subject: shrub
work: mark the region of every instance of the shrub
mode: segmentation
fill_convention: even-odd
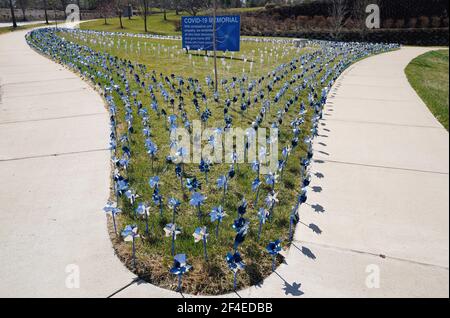
[[[446,17],[442,19],[442,26],[448,28],[449,26],[449,17]]]
[[[382,24],[383,28],[388,29],[392,28],[394,24],[394,20],[392,19],[385,19]]]
[[[418,22],[418,26],[421,28],[428,28],[430,23],[430,19],[429,18],[425,16],[421,16],[420,18],[419,16]]]
[[[394,27],[397,28],[403,28],[405,25],[405,20],[403,19],[397,19],[394,24]]]
[[[439,28],[441,25],[441,18],[437,16],[433,16],[432,18],[431,16],[431,27],[435,28]]]
[[[415,28],[417,25],[417,18],[411,18],[409,19],[407,24],[408,28]]]

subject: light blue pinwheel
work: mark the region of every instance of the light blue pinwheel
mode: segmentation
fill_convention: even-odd
[[[272,257],[272,269],[273,273],[275,271],[276,259],[277,255],[281,252],[282,248],[281,247],[281,242],[280,240],[276,240],[276,241],[271,242],[267,245],[266,250]]]
[[[154,176],[149,179],[149,185],[151,188],[155,188],[158,189],[159,187],[160,180],[159,176]]]
[[[171,246],[171,253],[173,257],[175,254],[175,241],[177,237],[177,235],[181,234],[181,228],[179,228],[176,224],[172,223],[168,223],[164,228],[165,235],[166,237],[170,237],[172,241]]]
[[[182,276],[189,271],[192,267],[191,265],[187,264],[186,259],[186,255],[184,254],[179,254],[175,256],[174,257],[174,263],[171,269],[170,268],[170,273],[178,276],[178,284],[177,291],[180,292],[182,291]]]
[[[201,241],[202,241],[203,245],[205,262],[206,261],[208,261],[207,246],[207,241],[209,234],[206,226],[202,226],[204,227],[198,227],[193,234],[195,244]]]
[[[237,287],[237,274],[239,270],[243,270],[245,267],[245,265],[239,252],[235,252],[234,254],[230,253],[227,253],[226,260],[227,264],[229,268],[233,273],[234,275],[233,286],[233,290],[236,291]]]
[[[225,204],[226,193],[228,188],[228,177],[225,175],[221,175],[217,180],[217,185],[219,189],[223,189],[223,193],[222,206],[226,205]]]
[[[186,187],[190,192],[197,191],[201,186],[200,182],[198,181],[196,177],[192,178],[187,178],[186,181]]]
[[[142,217],[144,218],[146,223],[146,228],[145,233],[148,237],[149,233],[149,222],[150,206],[147,204],[143,202],[140,202],[135,210],[135,214],[136,212],[137,216]]]
[[[259,225],[258,234],[258,241],[260,240],[263,226],[266,222],[268,220],[269,214],[270,214],[268,210],[264,208],[260,208],[258,212]]]
[[[132,251],[133,267],[136,268],[135,246],[135,239],[139,237],[138,231],[138,227],[135,225],[127,225],[124,229],[121,234],[125,242],[132,242]]]
[[[201,219],[202,217],[201,206],[204,202],[206,199],[206,197],[199,192],[194,192],[191,196],[190,200],[189,202],[191,206],[193,206],[197,207],[198,211],[198,218]]]
[[[152,170],[154,170],[154,160],[156,156],[158,151],[158,147],[157,146],[152,140],[148,139],[146,141],[146,145],[147,153],[151,156],[152,162]]]
[[[223,209],[223,207],[221,206],[216,206],[218,207],[214,207],[210,213],[211,222],[217,222],[216,229],[216,237],[218,237],[219,233],[219,228],[222,221],[225,216],[227,215]]]
[[[278,175],[272,172],[270,172],[270,173],[266,175],[265,180],[266,184],[270,186],[271,186],[272,191],[274,190],[275,186],[276,182],[277,184]]]
[[[272,219],[273,215],[273,211],[275,204],[279,202],[278,198],[277,197],[278,193],[271,191],[267,196],[265,200],[266,206],[268,207],[269,211],[269,218]]]
[[[252,191],[256,193],[254,206],[256,207],[257,205],[258,200],[261,186],[262,182],[260,180],[258,176],[252,183]]]
[[[155,188],[153,193],[152,196],[152,200],[155,205],[159,207],[160,215],[162,218],[163,212],[163,198],[161,194],[160,193],[158,188]]]
[[[131,205],[134,205],[136,198],[140,197],[139,196],[138,193],[137,195],[133,189],[128,189],[125,193],[125,195],[128,199],[129,200]]]
[[[116,203],[111,202],[113,201],[108,201],[106,205],[103,209],[106,214],[110,214],[112,217],[115,234],[117,235],[116,216],[118,214],[122,212],[121,209],[118,208]]]
[[[177,210],[180,205],[181,204],[179,200],[173,197],[171,197],[168,201],[168,207],[173,210],[173,215],[172,222],[175,223],[175,219],[177,211]]]

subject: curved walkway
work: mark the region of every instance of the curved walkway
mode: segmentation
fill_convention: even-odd
[[[102,209],[108,197],[110,174],[108,143],[109,129],[109,119],[101,97],[75,74],[30,49],[24,38],[26,33],[18,31],[0,36],[0,176],[1,180],[0,201],[0,297],[106,297],[132,281],[133,275],[125,268],[114,254],[106,229],[106,219]],[[80,288],[74,288],[72,278],[78,273],[73,265],[79,266]],[[161,291],[155,290],[153,295],[162,295]]]
[[[241,296],[264,297],[289,296],[326,297],[353,296],[448,296],[448,134],[437,122],[409,86],[403,71],[406,63],[426,50],[407,48],[400,51],[369,58],[351,67],[339,80],[334,89],[327,108],[320,137],[316,140],[316,161],[313,166],[314,176],[308,205],[303,208],[295,242],[282,266],[260,286],[238,292]],[[160,297],[181,295],[148,284],[134,281],[134,277],[114,255],[106,230],[106,220],[101,210],[107,199],[109,191],[108,115],[99,96],[74,74],[31,50],[24,40],[25,31],[0,36],[0,177],[3,185],[0,191],[0,297]],[[377,271],[376,264],[380,274],[380,288],[369,288],[366,284],[369,269],[373,275]],[[71,279],[79,268],[80,287],[74,286]]]

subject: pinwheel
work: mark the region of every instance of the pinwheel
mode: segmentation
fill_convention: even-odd
[[[260,187],[262,183],[259,178],[258,176],[252,183],[252,191],[255,192],[256,192],[256,194],[254,206],[256,207],[258,201],[260,189]]]
[[[231,271],[233,272],[234,276],[233,284],[233,288],[236,292],[237,286],[237,275],[238,271],[244,269],[245,265],[239,252],[235,252],[234,254],[230,253],[227,253],[226,260],[228,266]]]
[[[180,292],[182,291],[181,286],[182,288],[182,276],[189,271],[192,267],[191,265],[187,264],[186,259],[186,255],[184,254],[179,254],[175,256],[174,257],[174,263],[171,269],[170,268],[170,273],[178,276],[178,284],[177,291]]]
[[[266,205],[269,209],[269,218],[272,219],[273,215],[273,210],[276,203],[280,201],[278,199],[277,197],[278,193],[276,193],[273,191],[271,191],[267,196],[265,200]]]
[[[223,175],[217,179],[217,186],[219,189],[223,189],[223,193],[222,206],[224,206],[225,202],[226,192],[228,188],[228,180],[227,176]]]
[[[197,207],[198,211],[198,218],[201,219],[202,215],[201,209],[201,205],[203,204],[206,199],[206,197],[202,195],[202,194],[198,192],[194,192],[191,196],[190,201],[190,205],[193,206]]]
[[[245,198],[243,198],[239,207],[238,208],[238,215],[242,217],[247,211],[247,208],[248,204]]]
[[[132,242],[132,251],[133,267],[136,268],[135,246],[135,239],[139,237],[138,231],[138,227],[135,225],[127,225],[121,234],[125,242]]]
[[[294,227],[299,221],[299,216],[298,209],[299,205],[297,203],[297,205],[293,207],[289,218],[290,223],[289,224],[289,241],[292,242],[293,238],[293,231]]]
[[[157,188],[155,188],[153,193],[152,196],[152,200],[155,205],[159,207],[160,215],[162,218],[163,210],[163,198],[161,194],[159,193],[159,189]]]
[[[121,195],[125,193],[129,188],[128,182],[124,179],[120,179],[120,177],[116,182],[116,193],[119,195]]]
[[[115,217],[117,214],[123,212],[116,206],[118,205],[112,202],[113,201],[108,201],[107,205],[103,208],[104,212],[108,213],[106,214],[111,214],[112,217],[115,234],[117,235],[117,232],[116,221]]]
[[[203,242],[203,246],[204,252],[205,261],[208,261],[207,248],[207,239],[209,235],[206,227],[204,226],[202,227],[198,227],[193,234],[194,239],[195,243],[197,243],[201,241]]]
[[[259,225],[258,234],[258,241],[259,241],[261,236],[262,230],[263,225],[265,224],[269,216],[269,211],[264,208],[260,208],[258,212]]]
[[[178,234],[181,234],[181,228],[179,228],[176,224],[172,223],[168,223],[164,228],[165,235],[166,237],[170,237],[172,241],[171,246],[171,250],[172,256],[175,255],[175,241]]]
[[[149,224],[148,220],[150,207],[148,204],[141,202],[141,204],[140,202],[135,210],[135,211],[138,216],[142,216],[145,218],[146,226],[145,234],[148,236],[149,234]]]
[[[151,156],[152,162],[152,170],[154,170],[154,160],[156,155],[158,151],[158,147],[157,146],[154,142],[149,139],[147,139],[146,144],[147,153]]]
[[[177,209],[180,205],[181,204],[179,200],[173,197],[171,197],[168,201],[168,207],[173,210],[173,215],[172,222],[175,223],[175,218],[177,211]]]
[[[158,189],[159,188],[160,178],[158,176],[154,176],[149,179],[149,186],[152,188]]]
[[[275,271],[276,256],[280,253],[281,249],[281,242],[280,240],[276,240],[276,241],[271,242],[267,245],[266,249],[268,253],[272,256],[272,271]]]
[[[244,218],[242,217],[237,218],[239,219],[234,220],[232,227],[236,232],[237,234],[235,238],[234,245],[234,249],[236,252],[239,246],[239,245],[243,243],[246,237],[249,227],[250,222]]]
[[[208,173],[210,170],[210,162],[205,160],[202,158],[200,162],[199,167],[200,171],[204,173],[205,175],[206,184],[208,184]]]
[[[265,180],[267,185],[271,186],[271,190],[274,191],[275,185],[277,181],[278,177],[278,175],[273,173],[274,172],[270,172],[267,176],[266,174]]]
[[[211,222],[216,222],[217,220],[216,231],[216,237],[218,237],[219,233],[219,228],[222,221],[225,216],[227,215],[223,209],[222,206],[217,206],[219,207],[214,207],[210,213]]]
[[[199,190],[201,187],[201,185],[199,181],[195,177],[193,178],[188,178],[186,181],[186,188],[191,192]]]
[[[135,193],[135,191],[131,189],[129,189],[125,192],[125,196],[129,199],[131,205],[134,205],[135,200],[139,197],[139,195]]]

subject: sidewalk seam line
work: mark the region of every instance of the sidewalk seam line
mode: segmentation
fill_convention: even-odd
[[[103,115],[107,115],[106,111],[101,113],[82,114],[76,115],[66,116],[54,117],[38,119],[33,119],[18,121],[4,122],[0,122],[0,126],[3,125],[15,124],[33,122],[48,121],[64,119],[77,118],[96,116]]]
[[[31,159],[46,158],[73,155],[85,153],[101,152],[106,151],[110,151],[110,149],[106,148],[102,148],[104,149],[94,149],[90,150],[78,151],[62,153],[48,154],[44,155],[40,155],[25,157],[12,158],[4,159],[0,159],[0,163],[2,162],[19,161]]]

